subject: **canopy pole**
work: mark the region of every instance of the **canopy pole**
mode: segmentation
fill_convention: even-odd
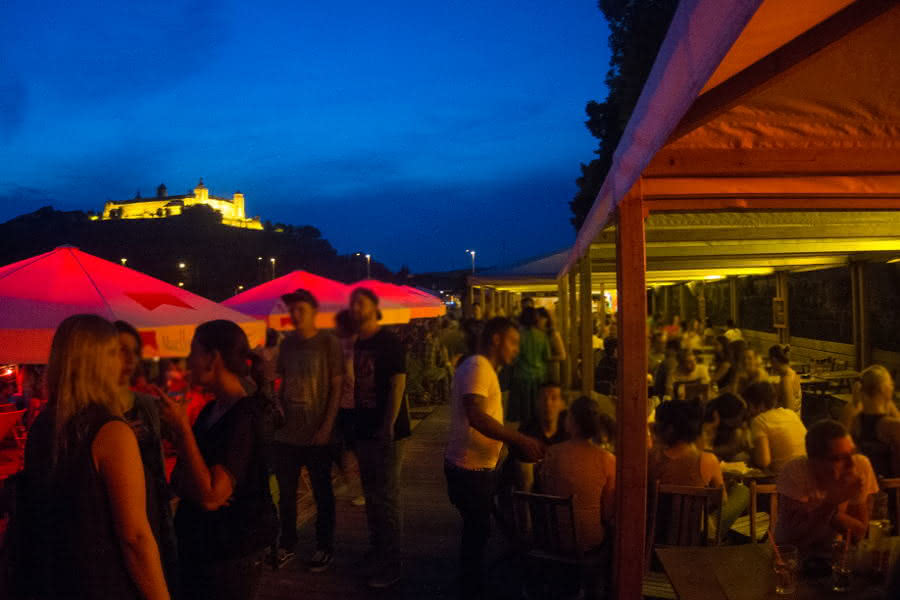
[[[682,324],[688,317],[686,303],[687,293],[687,289],[686,284],[678,284],[679,310],[679,314]]]
[[[557,312],[557,320],[558,330],[563,340],[568,340],[570,335],[569,316],[569,298],[566,278],[564,277],[557,280],[558,295]],[[571,382],[571,371],[569,365],[572,357],[567,355],[566,359],[560,362],[559,368],[560,382],[563,390],[570,390]]]
[[[740,327],[739,310],[739,304],[737,296],[737,276],[728,276],[729,290],[729,295],[730,317],[735,324],[736,327]]]
[[[591,260],[589,255],[582,259],[579,267],[581,299],[580,303],[581,315],[581,338],[582,372],[581,392],[589,397],[594,388],[593,330],[592,292],[591,281]]]
[[[474,304],[474,286],[470,283],[467,288],[467,296],[466,301],[467,305],[465,308],[464,313],[467,318],[473,318],[474,316],[473,308]]]
[[[647,495],[647,418],[648,414],[647,391],[646,250],[640,179],[617,207],[617,287],[619,296],[617,416],[617,465],[615,551],[614,574],[615,596],[618,600],[631,600],[641,597],[644,568],[645,531]]]
[[[866,263],[862,261],[855,261],[850,263],[849,268],[851,280],[852,314],[852,337],[854,346],[855,362],[856,369],[860,371],[867,367],[871,362],[871,342],[869,334],[869,322],[866,291]]]
[[[784,326],[777,329],[778,340],[780,344],[790,344],[789,295],[789,284],[788,280],[789,276],[789,271],[776,271],[776,296],[782,299],[784,304]]]
[[[569,358],[570,382],[570,390],[575,389],[575,383],[577,380],[577,374],[578,360],[580,353],[578,319],[578,306],[576,288],[576,268],[572,268],[566,276],[567,280],[568,294],[570,300],[569,305],[569,337],[567,337]]]

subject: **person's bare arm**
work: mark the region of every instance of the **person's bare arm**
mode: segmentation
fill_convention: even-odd
[[[767,436],[754,437],[753,444],[752,455],[753,463],[757,466],[763,469],[767,468],[771,463],[771,455],[769,441]]]
[[[515,446],[523,453],[526,458],[535,462],[543,458],[543,448],[539,441],[517,431],[508,428],[486,413],[481,407],[486,400],[482,395],[468,394],[463,397],[464,406],[469,423],[476,431],[489,438]]]
[[[606,483],[603,490],[602,497],[602,519],[607,522],[612,522],[615,515],[616,496],[616,466],[614,455],[609,462],[609,466]]]
[[[181,493],[209,511],[216,510],[225,504],[233,493],[235,483],[233,475],[222,465],[215,465],[208,467],[200,451],[183,406],[167,397],[161,399],[161,415],[172,428],[181,471]]]
[[[147,518],[145,480],[142,462],[136,439],[133,432],[128,425],[120,421],[111,421],[102,427],[93,442],[92,449],[95,464],[105,486],[119,543],[129,574],[143,597],[150,599],[169,599],[169,595],[163,573],[158,547]]]

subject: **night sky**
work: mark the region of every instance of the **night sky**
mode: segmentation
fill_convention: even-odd
[[[131,2],[4,0],[0,5],[0,222],[50,203],[59,209],[101,210],[105,200],[154,195],[157,184],[166,183],[170,194],[186,193],[202,175],[212,194],[245,193],[248,213],[275,222],[315,225],[342,253],[365,251],[395,270],[405,263],[417,272],[468,266],[467,247],[477,250],[479,267],[508,263],[565,247],[574,239],[568,206],[582,162],[590,161],[596,143],[584,126],[584,103],[605,97],[603,79],[608,65],[607,28],[594,0],[545,0],[277,2],[221,2],[195,1]]]

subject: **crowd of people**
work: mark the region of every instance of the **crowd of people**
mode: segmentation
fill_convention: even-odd
[[[407,386],[416,361],[422,393],[433,402],[449,398],[451,422],[444,458],[448,497],[461,516],[459,587],[461,598],[485,596],[485,551],[495,518],[502,529],[510,526],[512,491],[570,498],[581,552],[610,559],[609,531],[615,522],[616,469],[614,403],[601,404],[604,395],[569,397],[560,386],[560,364],[566,354],[549,312],[526,297],[517,316],[481,319],[476,305],[469,319],[448,319],[395,331],[380,325],[379,298],[367,288],[357,288],[331,331],[317,328],[318,299],[305,289],[283,296],[294,328],[281,339],[271,331],[264,347],[251,350],[243,330],[229,320],[198,325],[185,363],[163,363],[152,377],[141,370],[141,337],[131,325],[85,314],[68,318],[58,328],[45,372],[46,401],[35,407],[19,483],[19,508],[11,525],[17,590],[28,598],[69,597],[72,589],[85,598],[254,598],[266,564],[278,568],[298,558],[297,489],[301,469],[306,468],[316,508],[314,549],[304,559],[310,573],[327,571],[334,561],[336,513],[333,468],[359,477],[371,548],[361,568],[371,589],[389,589],[403,578],[401,478],[405,439],[412,433]],[[791,366],[789,347],[770,347],[767,369],[731,322],[722,330],[653,318],[648,329],[648,389],[653,395],[648,430],[648,483],[722,489],[721,530],[747,511],[750,492],[745,485],[724,475],[722,463],[744,462],[770,473],[780,494],[773,538],[811,552],[826,550],[836,534],[859,540],[866,533],[871,495],[878,491],[877,475],[897,474],[900,463],[900,422],[891,375],[881,366],[867,368],[840,419],[803,424],[799,377]],[[599,392],[614,397],[618,344],[614,316],[597,328],[599,343],[594,367]]]

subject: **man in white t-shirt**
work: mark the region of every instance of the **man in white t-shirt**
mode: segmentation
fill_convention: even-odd
[[[797,413],[792,410],[777,406],[777,398],[774,387],[766,381],[749,385],[742,395],[751,416],[750,428],[753,448],[752,453],[753,463],[760,468],[768,469],[777,474],[789,461],[806,453],[805,442],[807,430]]]
[[[542,458],[543,448],[540,441],[503,426],[503,408],[497,370],[512,363],[519,351],[519,333],[512,321],[501,316],[490,320],[485,324],[480,341],[480,351],[466,360],[456,371],[452,388],[450,437],[445,453],[445,471],[450,501],[459,511],[464,521],[460,552],[460,584],[462,597],[477,598],[483,594],[483,554],[489,536],[496,467],[504,442],[514,446],[525,459],[537,462]]]
[[[777,523],[775,537],[777,543],[796,545],[802,552],[828,554],[831,543],[838,534],[852,536],[857,540],[862,539],[868,528],[869,512],[868,497],[878,491],[877,480],[868,459],[857,452],[852,439],[842,424],[831,420],[823,420],[811,426],[806,437],[807,456],[796,458],[786,464],[779,475],[776,484],[779,497]]]

